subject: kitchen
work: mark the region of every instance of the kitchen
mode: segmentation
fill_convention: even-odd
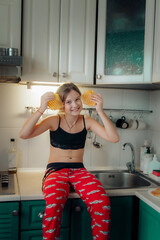
[[[102,149],[95,148],[92,143],[94,136],[88,136],[86,144],[86,149],[84,159],[84,163],[87,168],[91,170],[112,169],[126,169],[126,163],[131,160],[131,152],[128,147],[124,152],[122,148],[123,143],[130,142],[134,146],[135,154],[135,161],[136,169],[140,168],[140,148],[146,139],[150,142],[154,152],[160,161],[159,139],[160,137],[159,116],[160,108],[159,103],[160,97],[158,81],[160,82],[158,75],[159,70],[158,65],[159,44],[158,37],[158,14],[156,14],[155,31],[153,34],[154,27],[149,26],[148,41],[154,39],[154,52],[153,57],[149,49],[147,53],[150,57],[149,62],[146,63],[147,77],[142,80],[133,79],[131,84],[127,83],[126,75],[122,83],[122,75],[118,79],[113,79],[114,84],[112,84],[106,79],[100,76],[94,79],[94,51],[95,45],[94,41],[96,20],[89,22],[84,16],[85,22],[81,22],[82,26],[81,30],[83,33],[80,37],[76,30],[76,26],[73,26],[73,30],[65,25],[68,21],[62,18],[59,24],[59,1],[47,1],[47,3],[42,1],[29,1],[23,1],[23,8],[26,11],[23,13],[22,42],[21,46],[21,27],[19,31],[19,37],[14,41],[15,31],[10,37],[5,35],[7,31],[1,30],[4,36],[1,43],[4,43],[4,39],[8,39],[6,44],[1,45],[0,47],[17,47],[20,55],[22,50],[23,62],[21,80],[19,84],[11,83],[0,83],[0,104],[1,108],[0,125],[0,138],[1,142],[0,151],[0,163],[1,170],[8,170],[7,156],[10,138],[16,139],[18,157],[17,162],[17,167],[21,182],[25,181],[25,173],[23,178],[20,178],[23,172],[28,173],[30,177],[34,175],[35,183],[34,196],[27,200],[42,200],[42,197],[36,188],[37,184],[39,189],[43,172],[46,166],[49,153],[49,142],[48,133],[27,141],[19,139],[18,135],[21,127],[25,121],[40,103],[40,96],[45,92],[49,90],[55,92],[56,88],[56,84],[51,84],[51,82],[75,81],[77,84],[81,78],[80,84],[82,92],[89,88],[102,95],[104,99],[104,106],[107,114],[116,120],[124,115],[127,119],[138,118],[142,117],[147,125],[146,129],[142,130],[122,129],[117,129],[120,136],[120,142],[115,144],[107,143],[97,137],[97,141],[102,144]],[[96,1],[87,1],[86,13],[89,19],[95,19],[96,11]],[[101,42],[100,49],[97,53],[97,68],[104,65],[101,59],[98,60],[99,55],[103,57],[104,53]],[[61,1],[61,12],[65,11],[71,2],[71,7],[76,7],[77,0],[75,6],[72,1]],[[50,18],[56,25],[53,29],[49,29],[47,13],[48,9],[55,9],[49,14]],[[148,7],[146,11],[153,11],[155,7],[154,2],[145,1]],[[99,11],[105,10],[104,5],[106,1],[99,1]],[[16,4],[18,12],[20,15],[21,1],[12,1]],[[41,18],[41,11],[44,12],[40,30],[37,25]],[[86,41],[84,46],[84,32],[89,30],[92,32],[86,36]],[[134,111],[128,113],[127,109],[138,110],[147,110],[143,113]],[[156,0],[156,12],[160,9],[160,3]],[[75,51],[76,45],[76,40],[80,49],[76,49],[76,54],[71,55]],[[1,15],[7,17],[0,5]],[[76,11],[76,16],[71,15],[74,20],[74,17],[82,18]],[[80,65],[76,64],[79,54],[81,63]],[[149,67],[153,62],[153,70],[149,73]],[[154,24],[154,18],[150,18],[149,24]],[[54,55],[48,56],[48,51],[53,51]],[[121,197],[127,190],[121,190]],[[27,197],[23,199],[23,189],[21,199],[26,201]],[[72,42],[63,42],[71,38]],[[31,56],[35,57],[31,65]],[[69,76],[64,77],[68,66],[67,72]],[[57,26],[61,24],[60,33]],[[84,49],[87,49],[84,57],[83,55]],[[84,62],[87,66],[86,70],[83,66]],[[116,113],[115,109],[123,109]],[[102,40],[97,38],[97,47],[100,40]],[[96,72],[98,74],[101,69],[100,67]],[[103,14],[99,14],[99,17],[103,18]],[[52,114],[49,110],[46,115]],[[114,196],[113,189],[110,194]],[[3,6],[6,1],[1,1]],[[93,117],[96,112],[92,111]],[[85,6],[84,1],[81,7]],[[39,183],[36,182],[36,175]],[[75,47],[71,49],[71,44]],[[69,71],[73,69],[73,74]],[[150,83],[148,77],[151,76]],[[42,150],[38,146],[43,146]],[[51,8],[53,3],[55,7]],[[98,27],[100,32],[101,26]],[[68,27],[71,31],[67,31]],[[63,37],[57,39],[61,35]],[[53,42],[56,44],[48,44]],[[88,110],[85,114],[89,114]],[[57,68],[59,68],[59,75]]]

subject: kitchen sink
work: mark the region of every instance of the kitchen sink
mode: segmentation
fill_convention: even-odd
[[[126,171],[92,171],[91,173],[97,177],[100,181],[106,190],[107,189],[122,189],[135,188],[146,187],[151,185],[151,183],[147,180],[143,178],[145,177],[140,176],[137,172],[133,173],[130,173]]]

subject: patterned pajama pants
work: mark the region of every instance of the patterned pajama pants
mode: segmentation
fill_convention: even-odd
[[[84,201],[91,216],[92,220],[91,224],[93,239],[100,240],[109,240],[110,218],[110,201],[102,185],[98,179],[84,168],[65,168],[51,173],[45,178],[43,185],[43,189],[44,197],[46,202],[46,206],[43,221],[43,239],[52,240],[60,239],[60,229],[62,212],[70,191],[70,183],[83,201]]]

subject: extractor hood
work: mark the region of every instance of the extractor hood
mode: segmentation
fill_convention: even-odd
[[[22,60],[22,56],[0,56],[0,83],[12,82],[13,83],[18,83],[21,79],[20,80],[21,74]]]

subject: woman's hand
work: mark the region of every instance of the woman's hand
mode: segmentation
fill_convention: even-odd
[[[96,111],[99,112],[101,112],[103,109],[103,99],[101,95],[99,94],[95,94],[91,95],[91,99],[90,97],[91,101],[92,101],[96,103],[96,107],[95,105],[96,108]]]
[[[47,92],[41,96],[41,102],[39,110],[42,112],[44,112],[47,108],[49,100],[50,101],[54,100],[55,98],[55,94],[54,96],[53,92]]]

